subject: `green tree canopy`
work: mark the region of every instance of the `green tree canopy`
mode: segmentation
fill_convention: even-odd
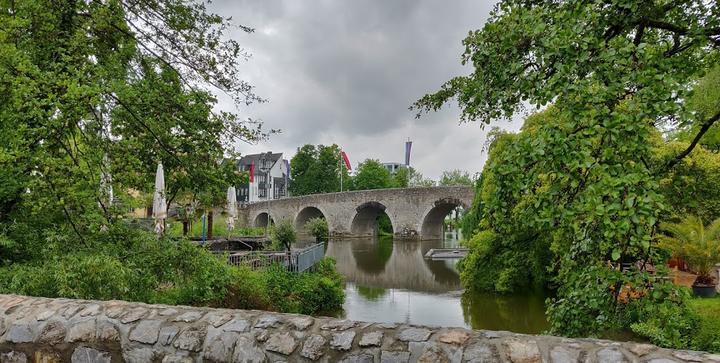
[[[693,116],[689,122],[679,122],[673,130],[673,138],[680,141],[691,142],[702,130],[703,124],[695,121],[710,119],[715,111],[720,109],[720,74],[720,65],[716,65],[703,77],[698,82],[693,88],[692,92],[687,101],[688,109]],[[720,153],[720,125],[715,123],[706,129],[707,130],[698,143],[714,153]]]
[[[641,295],[637,304],[619,305],[622,288],[642,288],[649,278],[645,269],[647,261],[662,261],[651,239],[659,218],[666,206],[657,178],[685,158],[720,117],[720,108],[707,113],[693,112],[688,101],[694,83],[715,67],[720,56],[720,3],[697,0],[684,2],[612,0],[592,1],[533,2],[518,0],[501,0],[482,29],[471,32],[464,41],[463,63],[472,66],[472,73],[447,81],[438,92],[424,96],[413,105],[418,111],[435,110],[456,99],[462,110],[462,120],[489,124],[493,119],[513,117],[526,106],[541,108],[553,103],[553,108],[531,122],[517,138],[508,144],[491,169],[496,169],[490,200],[484,207],[490,230],[507,236],[514,225],[498,223],[511,217],[523,221],[523,229],[543,235],[551,231],[558,292],[549,309],[553,332],[584,336],[644,319],[648,310],[637,306],[662,306],[666,314],[678,300],[675,290],[656,282],[653,295]],[[657,127],[678,123],[697,125],[697,131],[685,149],[658,162],[651,161],[659,134]],[[621,263],[640,267],[621,272]]]
[[[182,194],[194,195],[207,194],[202,198],[210,203],[222,196],[226,187],[243,176],[235,173],[234,166],[220,162],[234,153],[237,140],[253,141],[263,136],[256,122],[238,119],[236,114],[212,111],[216,101],[211,90],[229,95],[239,104],[261,101],[251,86],[240,78],[239,60],[246,58],[239,43],[226,36],[230,22],[206,11],[204,4],[177,0],[117,1],[32,0],[28,1],[0,0],[0,142],[0,239],[15,242],[17,256],[29,256],[41,253],[58,241],[75,244],[86,242],[105,226],[120,220],[132,197],[129,191],[151,192],[156,164],[162,161],[166,172],[167,197],[170,201]],[[118,202],[112,208],[100,181],[102,175],[112,184]],[[250,33],[251,28],[239,27]]]
[[[356,173],[353,178],[353,190],[361,190],[380,189],[393,187],[393,180],[389,171],[377,160],[371,159],[367,159],[358,166]]]
[[[466,171],[457,169],[449,171],[444,171],[438,183],[441,186],[460,186],[462,185],[469,186],[473,185],[473,177]]]
[[[392,177],[393,181],[393,187],[401,188],[412,187],[427,187],[434,186],[435,182],[429,178],[425,178],[422,173],[421,173],[412,167],[400,167]]]
[[[296,153],[291,160],[291,178],[290,191],[294,196],[334,192],[340,191],[340,177],[339,173],[342,167],[343,177],[343,189],[347,190],[350,184],[350,178],[345,167],[340,164],[341,160],[339,146],[335,144],[328,146],[307,144],[297,149]]]

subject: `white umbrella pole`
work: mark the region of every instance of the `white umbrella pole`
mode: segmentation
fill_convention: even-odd
[[[228,232],[228,238],[229,238],[232,230],[234,230],[235,224],[235,220],[237,216],[237,205],[236,192],[235,187],[232,186],[227,189],[227,212],[228,216],[226,220]]]
[[[167,217],[167,203],[165,197],[165,191],[164,170],[162,165],[160,162],[157,168],[155,180],[155,187],[153,197],[153,217],[155,221],[155,231],[159,237],[163,235],[165,230],[165,220]]]

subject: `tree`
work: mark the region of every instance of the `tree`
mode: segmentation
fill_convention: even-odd
[[[695,215],[707,224],[720,218],[720,194],[717,187],[720,183],[720,154],[714,153],[707,150],[703,146],[699,146],[668,172],[659,176],[659,183],[660,191],[663,195],[668,208],[666,219],[675,217],[680,218],[687,215]],[[655,158],[661,161],[667,160],[687,148],[688,142],[674,141],[657,146]]]
[[[716,263],[720,262],[720,219],[716,219],[706,227],[701,219],[693,215],[689,215],[678,223],[662,223],[661,228],[669,234],[660,238],[662,247],[668,249],[678,256],[685,258],[692,270],[698,275],[695,282],[699,284],[712,284],[714,279],[712,272]]]
[[[297,149],[296,153],[292,158],[290,162],[291,166],[291,182],[289,188],[292,195],[298,196],[312,194],[315,190],[312,184],[314,180],[318,177],[316,166],[317,148],[313,145],[307,144]]]
[[[393,186],[393,181],[390,172],[377,160],[371,159],[367,159],[358,166],[355,176],[353,178],[353,186],[354,190],[364,190],[389,188]]]
[[[473,185],[473,179],[468,172],[457,169],[450,171],[444,171],[438,183],[441,186],[469,186]]]
[[[305,224],[305,229],[309,231],[311,235],[316,238],[316,242],[320,242],[327,239],[329,235],[329,229],[328,224],[325,218],[320,217],[316,217],[308,220]]]
[[[710,119],[713,113],[720,108],[720,91],[717,86],[720,82],[720,65],[716,65],[703,77],[698,82],[693,88],[693,91],[687,101],[689,111],[694,115],[693,119]],[[696,134],[698,135],[703,125],[696,122],[681,122],[673,131],[671,138],[680,141],[691,143]],[[716,123],[712,125],[698,142],[698,144],[715,153],[720,153],[720,126]]]
[[[392,177],[392,186],[396,188],[408,188],[410,179],[412,173],[415,173],[415,169],[411,167],[400,167],[395,173]]]
[[[307,144],[299,148],[291,160],[291,181],[290,190],[292,194],[298,196],[303,195],[336,192],[340,190],[340,178],[339,173],[341,169],[340,148],[335,144],[328,146]],[[346,169],[342,166],[344,190],[346,190],[350,179]]]
[[[233,145],[239,140],[252,141],[264,136],[254,121],[240,120],[236,114],[212,111],[217,99],[207,89],[227,93],[239,104],[262,101],[240,77],[237,61],[246,57],[238,43],[225,36],[229,23],[224,18],[207,12],[204,5],[170,0],[92,2],[31,0],[22,2],[3,0],[0,4],[0,65],[0,180],[9,181],[0,191],[0,234],[4,240],[13,241],[15,259],[38,257],[59,242],[65,250],[89,245],[104,226],[110,226],[123,217],[124,208],[133,198],[129,191],[151,192],[154,171],[159,161],[165,165],[168,201],[172,202],[181,195],[218,192],[220,198],[226,186],[243,177],[231,166],[216,162],[235,152]],[[118,203],[110,203],[100,187],[101,174],[110,174]]]
[[[400,167],[392,177],[393,181],[392,185],[397,188],[416,187],[427,187],[435,185],[434,181],[424,178],[422,174],[412,167]]]
[[[436,185],[435,181],[429,178],[425,178],[422,173],[413,170],[413,171],[409,176],[408,186],[413,187],[431,187]]]
[[[654,294],[640,297],[637,304],[621,305],[622,289],[641,289],[650,278],[645,270],[648,261],[662,261],[651,239],[664,206],[656,177],[673,168],[689,154],[720,117],[720,108],[705,114],[690,111],[687,101],[691,86],[717,64],[720,51],[720,3],[697,0],[682,3],[629,0],[541,2],[501,0],[482,29],[471,32],[464,41],[463,63],[473,66],[472,74],[448,80],[438,92],[424,96],[413,105],[420,112],[438,109],[454,98],[462,109],[461,121],[479,121],[486,125],[494,119],[514,117],[526,104],[540,108],[554,105],[537,124],[525,125],[529,130],[508,145],[493,168],[497,171],[492,201],[484,205],[488,221],[501,220],[513,212],[532,211],[524,216],[525,228],[536,233],[553,233],[552,248],[556,256],[558,293],[548,309],[553,332],[574,335],[586,335],[646,318],[637,307],[663,305],[670,312],[683,303],[674,289],[656,281]],[[651,163],[654,143],[660,138],[656,126],[666,126],[678,122],[695,125],[697,131],[686,148],[662,162]],[[610,267],[625,264],[640,266],[639,270],[625,271]],[[493,229],[505,230],[500,223],[492,222]]]
[[[293,225],[289,220],[283,220],[274,227],[272,233],[272,242],[273,246],[280,246],[289,252],[293,243],[295,243],[297,239],[297,235]]]

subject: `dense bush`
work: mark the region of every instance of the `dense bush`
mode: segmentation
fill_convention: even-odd
[[[465,287],[477,291],[488,291],[504,293],[515,292],[524,288],[531,288],[544,287],[548,281],[547,267],[550,263],[551,255],[549,251],[549,243],[545,243],[537,236],[503,238],[488,229],[474,235],[464,243],[470,250],[467,256],[460,262],[461,280]]]
[[[715,352],[720,352],[720,298],[699,298],[690,300],[689,305],[696,317],[697,325],[694,334],[692,348],[694,349]]]
[[[377,218],[377,222],[378,234],[381,236],[392,236],[394,232],[393,233],[393,228],[392,223],[389,217],[386,213],[381,213]]]
[[[297,241],[297,235],[293,225],[290,221],[284,220],[279,223],[273,227],[271,234],[271,248],[277,250],[285,250],[290,251],[292,244]]]
[[[0,268],[0,293],[10,293],[36,296],[107,300],[116,299],[154,303],[261,309],[312,314],[326,308],[339,308],[344,298],[342,280],[334,269],[332,261],[325,260],[312,272],[300,274],[290,273],[279,267],[265,271],[253,271],[228,265],[224,260],[186,240],[157,239],[153,234],[126,228],[121,231],[114,230],[106,234],[107,239],[93,243],[90,247],[68,252],[56,251],[45,258],[22,263],[16,263]],[[116,233],[124,233],[124,238],[117,239]]]
[[[660,189],[669,207],[669,213],[673,216],[682,218],[687,215],[695,215],[701,218],[703,222],[708,223],[720,217],[720,193],[717,193],[717,187],[720,183],[720,154],[709,151],[702,147],[698,147],[658,181]],[[688,146],[688,142],[673,142],[656,147],[656,158],[662,161],[670,159]]]
[[[315,237],[317,242],[319,242],[327,239],[329,235],[329,229],[328,224],[325,218],[319,217],[315,217],[317,218],[312,218],[307,221],[304,226],[306,230],[308,230],[311,235]]]
[[[329,258],[325,258],[318,263],[313,273],[294,274],[286,272],[282,266],[274,266],[265,271],[266,291],[268,298],[276,304],[277,310],[281,311],[308,314],[332,311],[340,308],[344,300],[344,292],[343,279],[335,270],[335,261]]]
[[[641,322],[632,325],[633,332],[648,339],[655,344],[670,347],[682,349],[690,349],[720,353],[720,298],[689,298],[685,295],[686,304],[678,304],[671,301],[658,301],[653,305],[646,305],[640,311],[646,315]],[[684,294],[690,294],[686,290]]]
[[[39,259],[26,263],[16,263],[4,268],[0,282],[0,291],[38,296],[92,299],[119,299],[154,303],[187,304],[191,305],[206,304],[221,298],[225,293],[230,280],[230,267],[206,251],[186,241],[159,240],[150,234],[125,228],[126,238],[120,243],[105,243],[98,241],[88,248],[79,249],[65,253],[48,254],[46,259]]]

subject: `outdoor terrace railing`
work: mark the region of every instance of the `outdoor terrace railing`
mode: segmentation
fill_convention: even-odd
[[[324,255],[324,243],[317,243],[301,250],[288,252],[284,251],[219,251],[213,252],[219,255],[223,255],[228,252],[228,263],[235,266],[246,266],[254,270],[263,269],[275,265],[283,265],[288,271],[295,272],[302,272],[306,271],[315,265]]]

